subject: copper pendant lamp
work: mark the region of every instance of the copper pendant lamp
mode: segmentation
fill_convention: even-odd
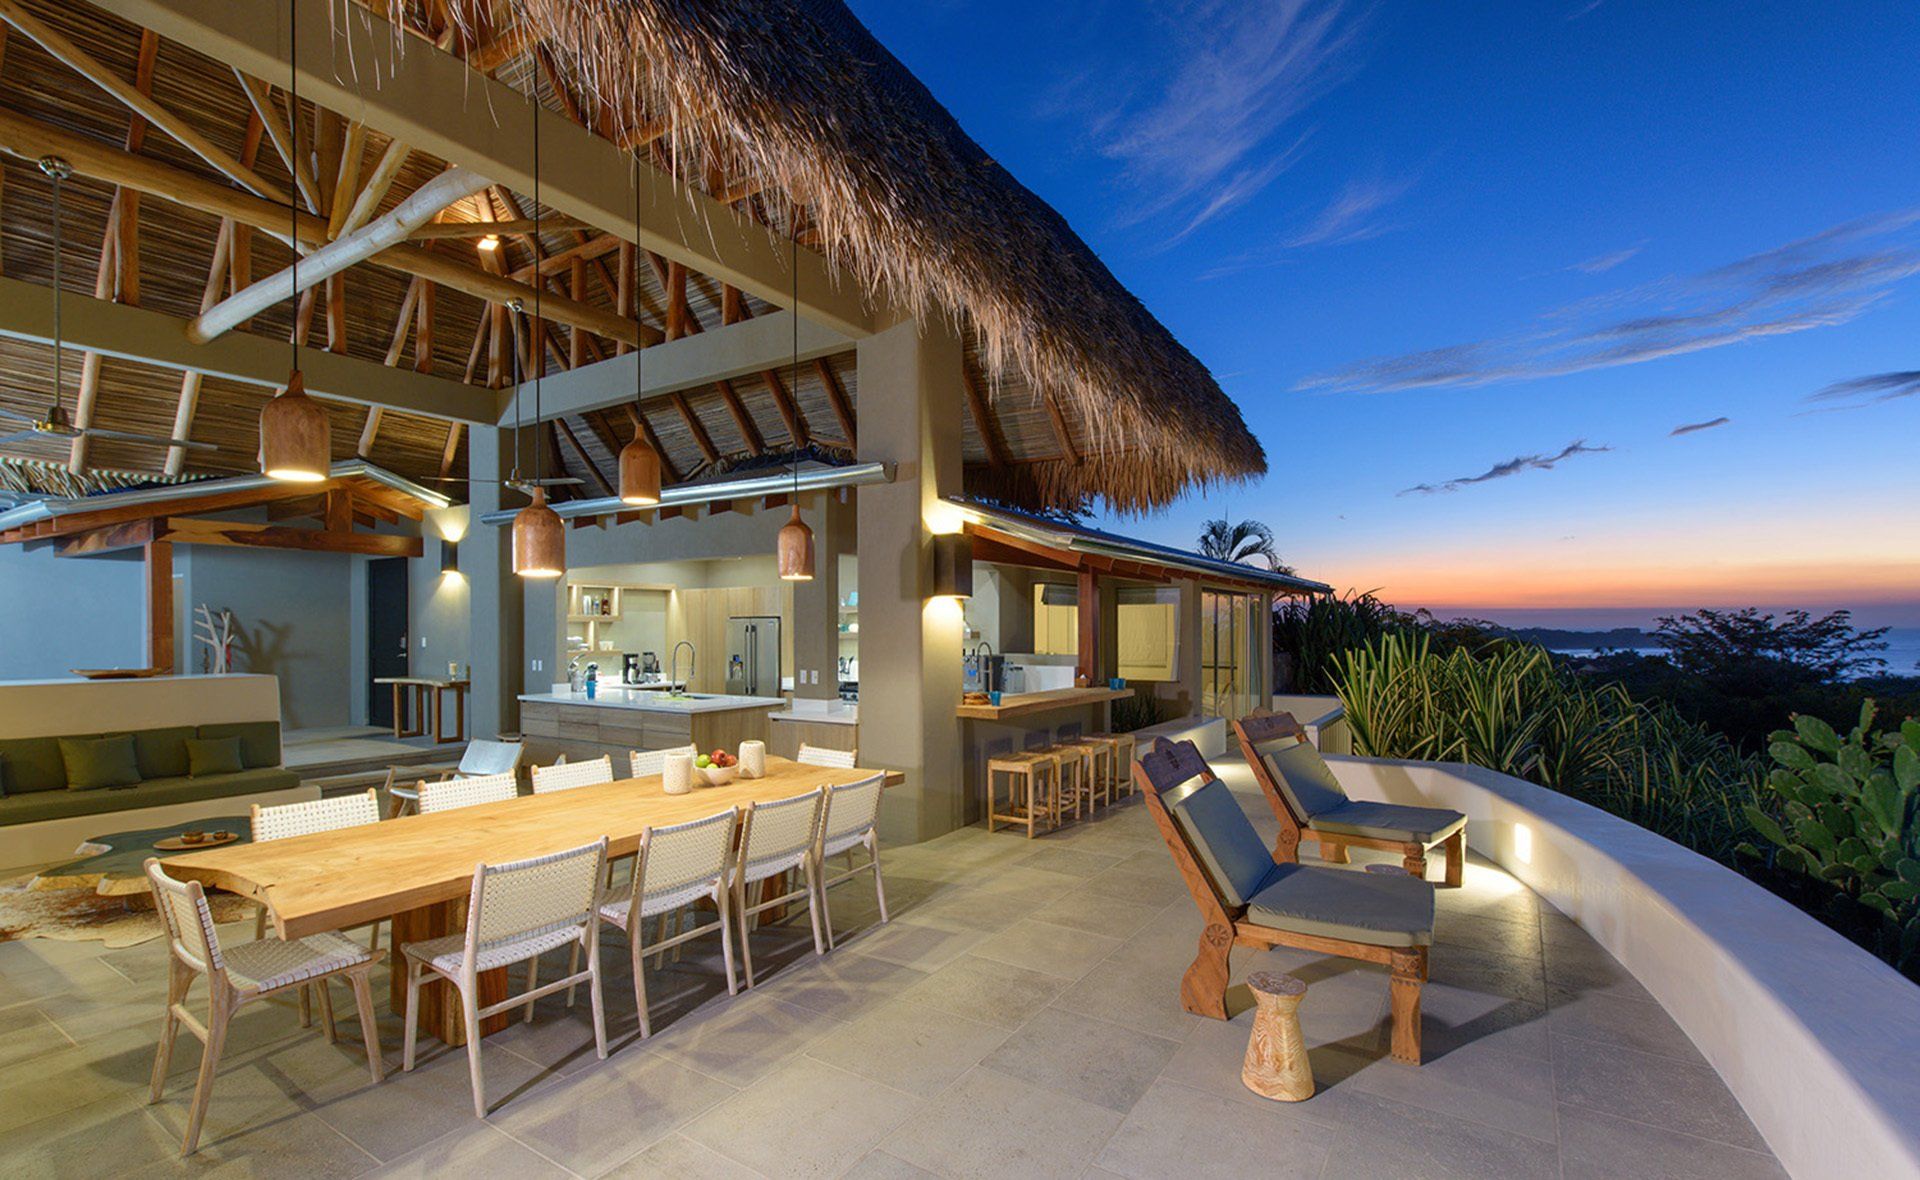
[[[618,488],[620,500],[627,505],[642,507],[659,505],[661,497],[661,460],[657,452],[649,443],[641,426],[643,410],[643,376],[645,340],[641,339],[635,346],[636,368],[635,436],[618,454]],[[633,163],[633,181],[636,241],[640,236],[640,212],[636,156]],[[636,323],[640,317],[636,300]]]
[[[777,561],[779,578],[789,581],[808,581],[815,576],[815,549],[812,531],[802,518],[799,503],[798,465],[800,458],[797,438],[792,462],[793,480],[792,509],[790,519],[779,531],[777,539]],[[798,339],[799,308],[798,303],[797,236],[798,224],[792,227],[791,261],[793,289],[793,365],[791,385],[797,398],[799,372]]]
[[[560,516],[548,505],[543,476],[542,446],[535,444],[535,475],[530,492],[531,503],[517,512],[512,522],[512,564],[515,575],[529,579],[552,579],[561,577],[565,571],[565,528]],[[535,241],[539,241],[542,212],[540,188],[540,106],[530,93],[534,116],[533,161]],[[541,421],[541,389],[546,357],[537,335],[530,334],[535,362],[535,427],[537,436]],[[539,321],[542,283],[534,283],[534,318]],[[516,429],[516,464],[519,438]],[[518,343],[514,347],[517,368]]]
[[[269,478],[289,482],[319,482],[329,478],[331,462],[331,426],[326,408],[305,394],[303,375],[299,366],[299,337],[297,323],[292,338],[292,366],[286,388],[262,409],[259,420],[261,472]],[[290,129],[293,140],[293,154],[298,157],[300,128],[297,61],[297,15],[289,3],[290,64]],[[298,278],[298,205],[290,198],[290,241],[294,247],[291,277],[296,310],[300,290]]]

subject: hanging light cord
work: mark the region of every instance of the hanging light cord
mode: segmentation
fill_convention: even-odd
[[[799,229],[797,219],[791,236],[790,260],[792,291],[792,340],[793,362],[790,380],[789,397],[793,399],[795,417],[798,418],[799,378],[798,334],[799,313],[798,296],[797,241]],[[799,491],[798,468],[800,460],[800,440],[796,435],[792,465],[794,506],[796,514],[799,507]]]
[[[298,164],[300,157],[300,130],[301,120],[298,86],[298,32],[296,0],[289,0],[290,75],[289,82],[289,128],[291,143],[289,166],[290,175],[289,211],[293,313],[293,323],[290,335],[292,351],[292,370],[298,371],[300,338],[299,309],[301,298],[298,273],[300,246],[298,236],[299,205]]]
[[[542,325],[541,308],[544,280],[539,263],[543,240],[541,233],[542,208],[541,201],[541,106],[534,81],[529,74],[529,96],[532,102],[534,124],[533,135],[533,165],[534,237],[532,242],[535,322]],[[542,426],[541,391],[545,364],[543,332],[540,337],[529,336],[529,348],[534,350],[536,407],[535,485],[540,486],[543,478],[545,445],[538,438]]]
[[[54,386],[56,411],[63,405],[64,385],[63,377],[62,318],[61,207],[62,174],[65,170],[65,163],[50,157],[41,163],[52,179],[52,210],[54,230],[53,266],[52,270],[54,294]]]
[[[645,341],[638,331],[640,320],[640,309],[637,289],[633,299],[636,323],[636,433],[640,431],[640,423],[644,421],[644,397],[643,374]],[[633,204],[636,252],[632,260],[637,272],[641,221],[641,209],[638,185],[638,155],[636,150],[630,157],[630,169]],[[637,273],[628,279],[629,283],[636,286]]]

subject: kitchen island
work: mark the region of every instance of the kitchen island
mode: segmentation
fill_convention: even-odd
[[[521,695],[521,724],[529,762],[550,764],[560,752],[575,761],[612,754],[617,777],[626,777],[626,752],[692,745],[705,752],[719,747],[734,752],[742,740],[767,740],[769,725],[766,714],[787,704],[782,698],[707,694],[682,695],[650,689],[605,685],[590,700],[582,691]]]

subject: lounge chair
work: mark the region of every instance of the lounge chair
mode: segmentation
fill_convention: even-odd
[[[1296,861],[1301,840],[1317,840],[1321,858],[1330,863],[1347,864],[1349,845],[1401,853],[1403,867],[1415,877],[1426,878],[1428,848],[1444,844],[1446,887],[1460,887],[1463,877],[1466,816],[1453,810],[1351,800],[1296,720],[1288,713],[1257,712],[1232,723],[1244,757],[1281,825],[1274,852],[1277,861]]]
[[[1420,1064],[1420,988],[1426,977],[1434,914],[1433,887],[1401,873],[1360,873],[1282,862],[1270,854],[1226,784],[1218,780],[1193,742],[1172,743],[1163,738],[1134,765],[1135,780],[1205,922],[1196,957],[1181,981],[1181,1006],[1195,1014],[1225,1020],[1230,948],[1237,945],[1263,949],[1284,946],[1383,964],[1390,968],[1391,1052],[1395,1061]]]

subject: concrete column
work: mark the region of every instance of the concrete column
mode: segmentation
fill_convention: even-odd
[[[1180,597],[1177,612],[1177,623],[1179,640],[1177,673],[1180,692],[1183,696],[1186,715],[1196,715],[1200,712],[1202,699],[1202,625],[1200,584],[1193,579],[1177,583]]]
[[[461,544],[461,567],[469,582],[469,659],[472,665],[471,734],[481,738],[518,730],[518,695],[523,691],[523,595],[520,581],[511,570],[511,527],[481,524],[481,516],[505,506],[505,500],[522,501],[495,481],[468,484],[473,526]],[[509,431],[475,426],[469,432],[469,474],[475,481],[504,479],[512,467],[512,437]]]
[[[827,493],[817,510],[803,513],[815,537],[815,577],[809,581],[793,583],[792,632],[794,695],[801,698],[830,699],[837,697],[838,603],[843,594],[839,578],[839,565],[856,521],[850,505],[841,503],[838,494]]]
[[[957,530],[960,522],[942,506],[942,498],[961,489],[962,343],[943,318],[925,324],[901,323],[858,342],[860,405],[859,459],[896,463],[895,482],[859,490],[857,535],[861,616],[860,759],[866,765],[903,771],[907,782],[885,793],[880,819],[881,838],[894,843],[918,842],[963,826],[965,793],[956,707],[960,699],[963,618],[957,602],[927,599],[932,583],[931,532]]]

